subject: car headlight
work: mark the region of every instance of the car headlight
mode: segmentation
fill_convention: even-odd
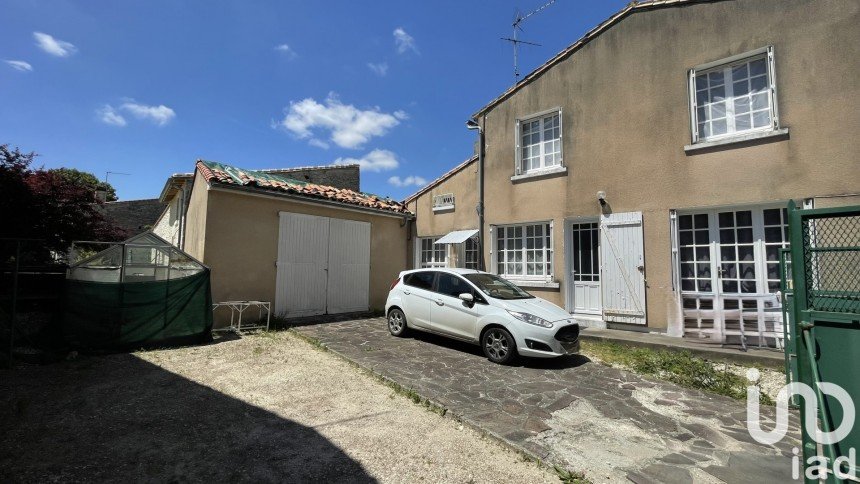
[[[507,312],[517,319],[526,323],[542,327],[549,328],[553,328],[553,323],[529,313],[508,310]]]

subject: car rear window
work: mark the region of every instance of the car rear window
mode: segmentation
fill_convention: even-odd
[[[410,273],[404,277],[404,284],[414,287],[428,290],[432,290],[434,272],[428,271],[422,272]]]

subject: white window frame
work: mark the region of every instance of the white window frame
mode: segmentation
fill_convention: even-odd
[[[443,194],[434,195],[432,199],[433,204],[432,209],[434,212],[452,210],[455,208],[455,197],[453,193],[447,193]]]
[[[688,71],[688,95],[690,110],[691,136],[693,144],[738,138],[743,138],[751,134],[771,132],[779,130],[780,126],[778,113],[777,92],[774,59],[774,48],[772,45],[697,66]],[[705,138],[701,136],[698,130],[698,124],[696,90],[696,75],[722,69],[731,72],[731,67],[751,61],[758,57],[763,57],[766,61],[771,124],[765,127],[753,128],[741,131],[728,131],[728,122],[734,123],[734,105],[732,93],[732,82],[725,76],[727,133]]]
[[[459,265],[464,268],[478,270],[480,263],[480,247],[477,236],[469,238],[460,245],[460,256],[457,258],[462,261]],[[474,267],[469,267],[469,264],[467,254],[472,251],[475,255]],[[470,243],[475,245],[471,251],[468,247]]]
[[[491,240],[491,272],[511,281],[544,282],[551,283],[555,281],[554,277],[554,273],[556,269],[556,252],[554,244],[554,224],[553,220],[542,220],[514,224],[494,225],[490,226]],[[523,274],[509,274],[499,273],[498,268],[500,252],[498,248],[498,229],[502,228],[506,229],[520,227],[523,227],[523,256],[522,260],[523,268]],[[549,247],[545,247],[543,251],[549,250],[551,255],[542,262],[551,264],[551,269],[547,274],[541,275],[527,275],[527,258],[525,252],[527,250],[527,245],[525,241],[526,235],[526,227],[531,225],[549,225],[549,238],[550,242]]]
[[[438,246],[434,243],[442,236],[430,236],[428,237],[416,237],[415,241],[414,268],[418,269],[423,268],[442,268],[447,267],[447,245],[440,245]],[[426,263],[422,261],[423,249],[423,241],[430,240],[433,248],[431,260]],[[441,261],[436,259],[437,251],[442,251],[443,257]]]
[[[526,116],[522,118],[517,118],[515,125],[515,176],[548,172],[559,171],[565,167],[564,158],[564,146],[563,111],[560,106]],[[522,124],[539,119],[541,126],[540,131],[541,135],[540,150],[541,167],[527,171],[523,171],[522,158]],[[544,163],[544,157],[543,148],[545,140],[543,138],[543,118],[553,114],[557,114],[559,121],[559,152],[560,160],[557,165],[547,166]]]

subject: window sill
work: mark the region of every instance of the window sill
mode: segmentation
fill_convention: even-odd
[[[518,286],[528,288],[538,288],[557,289],[561,286],[559,282],[542,281],[534,280],[523,280],[509,279],[505,278],[510,282]]]
[[[439,212],[444,212],[453,211],[455,207],[454,205],[447,205],[443,206],[433,207],[432,210],[434,213]]]
[[[739,135],[711,141],[705,141],[684,146],[684,151],[689,154],[702,150],[734,144],[771,138],[784,137],[789,134],[789,128],[782,128],[782,129],[763,131]]]
[[[513,182],[529,179],[543,177],[558,174],[566,174],[567,170],[566,166],[560,166],[547,169],[538,170],[519,175],[515,175],[510,178]]]

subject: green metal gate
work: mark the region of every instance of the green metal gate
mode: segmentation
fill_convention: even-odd
[[[817,401],[819,427],[824,432],[833,431],[842,422],[845,409],[835,397],[821,389],[817,383],[834,383],[845,389],[855,402],[860,401],[860,206],[801,210],[789,202],[789,225],[791,248],[782,254],[784,309],[786,336],[786,369],[790,379],[807,385],[814,390]],[[860,450],[860,425],[855,425],[846,438],[831,444],[817,444],[810,433],[816,430],[803,427],[803,460],[807,466],[816,455],[826,458],[831,472],[838,458],[842,472],[860,475],[860,469],[853,468],[846,462],[850,449]],[[796,397],[793,402],[799,404],[803,423],[807,412],[814,411],[814,403]],[[830,472],[825,482],[845,482]],[[806,482],[813,483],[819,480],[806,477]]]

